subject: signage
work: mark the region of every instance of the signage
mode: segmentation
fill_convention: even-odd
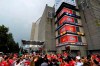
[[[45,42],[35,41],[30,41],[22,40],[23,45],[43,45],[44,43]]]
[[[60,34],[61,34],[66,31],[71,32],[76,32],[76,27],[71,25],[67,25],[67,24],[63,26],[60,30]]]
[[[66,8],[64,7],[57,16],[58,18],[65,12],[71,14],[73,14],[73,10],[72,10],[68,8]]]
[[[60,21],[59,20],[59,25],[63,24],[63,22],[67,22],[74,23],[74,18],[66,15],[67,16],[62,17]]]
[[[76,1],[74,0],[55,0],[55,13],[63,2],[64,2],[74,6],[76,6]]]
[[[78,37],[74,35],[65,35],[60,38],[60,43],[64,43],[69,42],[70,43],[74,43],[78,42]]]

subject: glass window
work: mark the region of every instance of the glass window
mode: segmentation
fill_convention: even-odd
[[[76,24],[77,23],[78,23],[77,19],[74,19]]]
[[[81,42],[82,42],[81,36],[78,36],[78,41]]]
[[[80,32],[79,27],[76,27],[76,31],[79,32]]]

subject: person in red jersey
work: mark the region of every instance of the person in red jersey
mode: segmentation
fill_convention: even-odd
[[[75,66],[75,62],[76,63],[74,58],[71,58],[71,61],[69,61],[69,65],[71,66]]]
[[[4,60],[3,59],[0,65],[1,66],[10,66],[8,62],[8,57],[5,57]]]
[[[61,66],[66,66],[67,64],[64,59],[63,59],[60,65]]]
[[[9,58],[9,65],[12,66],[12,65],[14,61],[12,56],[10,57]]]
[[[68,59],[64,59],[64,66],[71,66],[69,64],[69,60]]]
[[[27,58],[25,62],[24,61],[24,66],[30,66],[30,62]]]

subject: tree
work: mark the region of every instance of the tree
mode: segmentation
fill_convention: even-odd
[[[7,29],[3,24],[1,27],[0,25],[0,45],[5,45],[7,42],[8,37],[7,39],[8,34],[7,36],[8,31],[8,27]]]
[[[15,42],[13,38],[12,33],[9,33],[9,29],[3,25],[1,26],[0,27],[0,51],[5,53],[10,52],[18,52],[19,51],[19,47],[18,43]]]

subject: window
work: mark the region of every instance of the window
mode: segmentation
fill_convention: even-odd
[[[77,23],[78,23],[77,19],[74,19],[76,24]]]
[[[81,42],[82,42],[81,36],[78,36],[78,41]]]
[[[48,18],[52,18],[51,19],[53,18],[53,13],[52,12],[48,12]]]
[[[80,32],[79,27],[76,27],[76,31],[79,32]]]

